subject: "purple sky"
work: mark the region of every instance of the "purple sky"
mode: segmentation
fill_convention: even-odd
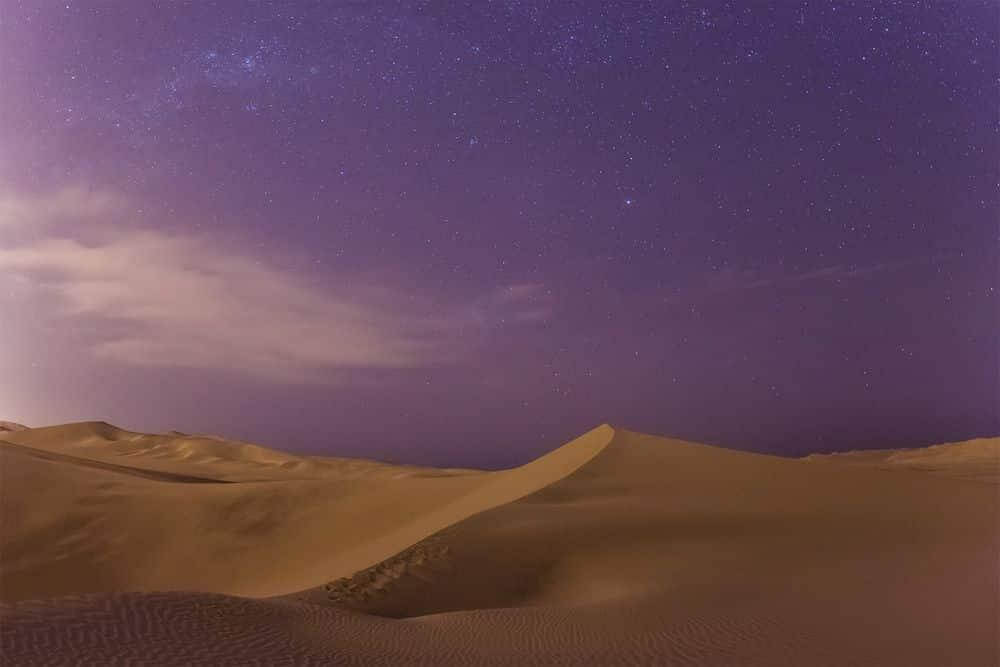
[[[495,466],[522,462],[602,422],[733,447],[778,453],[921,444],[998,433],[998,157],[1000,153],[1000,6],[993,0],[913,2],[336,2],[192,2],[2,0],[0,12],[0,417],[34,424],[102,418],[132,429],[212,432],[293,450],[439,464]]]

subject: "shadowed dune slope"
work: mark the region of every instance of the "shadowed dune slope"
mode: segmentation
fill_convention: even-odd
[[[262,600],[195,593],[116,594],[3,605],[0,646],[17,664],[69,664],[83,654],[96,665],[129,658],[164,664],[492,664],[859,665],[994,666],[998,664],[997,486],[905,468],[892,469],[763,456],[602,427],[519,470],[481,475],[453,509],[419,510],[442,525],[372,566],[300,593]],[[243,485],[186,485],[191,489],[242,487]],[[287,561],[273,561],[273,569],[289,568]]]
[[[527,465],[507,471],[442,471],[346,459],[303,460],[312,476],[304,478],[285,465],[296,457],[260,447],[211,439],[135,435],[99,422],[21,432],[0,452],[0,599],[13,600],[92,592],[190,590],[257,596],[277,595],[316,586],[334,576],[349,574],[386,558],[438,530],[475,513],[526,495],[575,470],[610,440],[611,429],[604,426]],[[195,482],[227,481],[222,485]]]

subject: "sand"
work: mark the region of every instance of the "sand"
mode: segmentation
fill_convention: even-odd
[[[1000,665],[1000,604],[998,598],[1000,438],[930,448],[789,459],[728,450],[601,426],[528,465],[505,471],[439,470],[356,460],[297,456],[245,443],[175,433],[159,436],[132,434],[99,422],[3,433],[0,446],[0,655],[11,664],[385,664],[934,665]]]
[[[963,442],[941,444],[923,448],[896,450],[878,450],[858,451],[830,454],[815,454],[808,456],[806,460],[823,461],[832,463],[874,466],[884,470],[903,469],[918,470],[946,476],[987,481],[1000,479],[1000,438],[982,438]]]

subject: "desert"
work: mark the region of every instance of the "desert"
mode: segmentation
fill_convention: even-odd
[[[0,667],[318,666],[429,667],[1000,667],[1000,1],[845,2],[838,0],[183,0],[0,0]]]
[[[983,439],[914,450],[786,458],[724,449],[602,425],[518,469],[487,471],[399,466],[363,460],[300,456],[211,436],[144,435],[96,422],[6,432],[1,446],[0,647],[6,664],[360,664],[995,665],[997,659],[999,438]]]

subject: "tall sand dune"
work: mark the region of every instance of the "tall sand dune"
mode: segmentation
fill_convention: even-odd
[[[602,426],[526,466],[507,471],[365,476],[366,461],[344,477],[200,483],[149,477],[32,455],[14,447],[3,451],[3,498],[3,568],[4,596],[0,648],[12,664],[245,664],[783,665],[926,665],[997,666],[1000,662],[998,485],[976,476],[937,474],[949,466],[992,459],[993,441],[963,443],[845,463],[832,457],[790,459],[733,451]],[[66,442],[58,453],[83,459],[95,452]],[[142,457],[121,454],[133,467]]]

